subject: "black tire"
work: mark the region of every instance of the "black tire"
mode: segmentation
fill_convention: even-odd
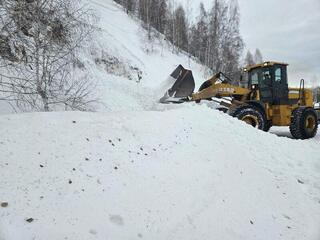
[[[265,126],[263,130],[263,131],[268,132],[272,126],[272,121],[268,120],[270,121],[266,121]]]
[[[239,119],[240,120],[244,121],[250,125],[261,130],[264,130],[265,128],[266,120],[264,114],[257,108],[251,105],[244,105],[237,107],[235,110],[229,113],[232,116]]]
[[[215,109],[224,113],[227,113],[228,112],[228,108],[220,107],[219,107]]]
[[[298,107],[300,108],[295,109],[292,114],[290,127],[290,131],[292,135],[295,139],[307,139],[312,138],[316,135],[318,127],[318,124],[317,115],[314,109],[310,108],[302,107]]]

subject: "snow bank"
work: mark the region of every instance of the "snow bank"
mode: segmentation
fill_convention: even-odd
[[[94,113],[40,113],[0,116],[0,126],[6,126],[0,129],[0,202],[8,202],[8,207],[0,207],[0,240],[28,239],[171,239],[249,239],[298,239],[318,240],[320,236],[320,193],[319,178],[320,162],[319,139],[307,141],[298,141],[255,130],[245,124],[204,106],[195,106],[160,112]]]

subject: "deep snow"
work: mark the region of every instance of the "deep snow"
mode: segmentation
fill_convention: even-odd
[[[91,46],[83,50],[81,61],[87,66],[82,72],[97,82],[97,91],[101,101],[96,113],[63,112],[49,113],[32,113],[0,116],[0,204],[8,201],[8,207],[0,207],[0,240],[41,239],[53,240],[60,239],[184,239],[249,239],[290,239],[320,240],[320,134],[313,139],[303,141],[290,139],[288,128],[272,128],[270,133],[264,133],[213,109],[210,103],[173,105],[161,105],[156,103],[171,83],[165,80],[179,63],[192,70],[198,87],[206,77],[206,69],[181,53],[176,55],[165,41],[155,40],[152,46],[145,41],[146,34],[139,24],[110,0],[94,0],[88,4],[96,10],[100,18],[98,31]],[[102,64],[96,64],[96,60],[109,57],[118,59],[121,64],[113,73]],[[0,112],[4,114],[11,112],[1,103]],[[142,79],[138,82],[137,73],[133,68],[141,70]],[[132,79],[128,79],[128,72]]]
[[[0,209],[0,235],[4,240],[17,239],[207,239],[303,239],[318,240],[320,236],[319,228],[320,218],[320,160],[318,146],[320,140],[298,141],[262,132],[206,106],[192,106],[161,112],[95,113],[44,113],[0,116],[0,124],[6,128],[0,128],[0,169],[1,173],[0,192],[0,201],[9,203],[8,207]],[[26,222],[27,218],[34,218],[33,223]]]

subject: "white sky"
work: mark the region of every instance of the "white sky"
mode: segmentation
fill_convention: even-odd
[[[263,54],[264,60],[275,60],[289,63],[289,80],[290,84],[296,85],[301,78],[305,78],[309,86],[316,83],[320,86],[320,0],[270,0],[266,1],[262,0],[238,0],[239,2],[241,17],[241,33],[246,45],[246,50],[249,49],[254,52],[255,48],[259,48]],[[198,14],[199,5],[200,1],[178,0],[186,7],[192,8],[194,14]],[[205,6],[209,7],[212,0],[203,0]]]

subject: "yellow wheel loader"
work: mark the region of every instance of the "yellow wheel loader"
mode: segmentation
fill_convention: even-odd
[[[301,80],[299,88],[288,88],[287,69],[288,64],[276,62],[264,62],[264,63],[246,67],[243,70],[239,86],[221,72],[216,74],[201,85],[198,92],[194,92],[195,84],[191,71],[184,68],[180,65],[171,73],[170,78],[175,81],[173,85],[160,100],[161,103],[180,103],[192,101],[199,102],[203,100],[215,101],[222,105],[218,109],[255,127],[264,131],[268,131],[273,126],[289,126],[292,136],[297,139],[306,139],[314,137],[317,132],[318,125],[320,118],[320,109],[314,108],[313,95],[312,90],[304,88],[304,79]]]

